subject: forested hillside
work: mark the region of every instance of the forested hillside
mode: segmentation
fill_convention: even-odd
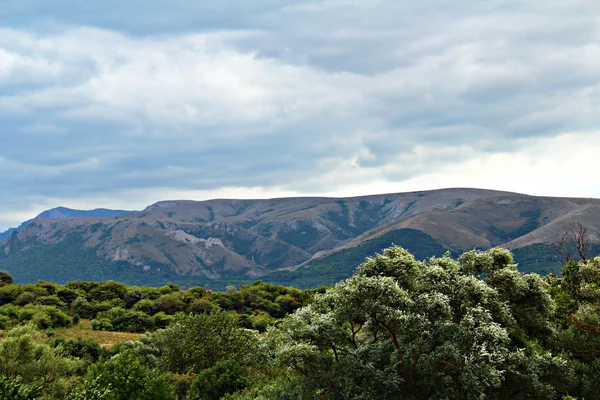
[[[0,273],[0,323],[5,332],[0,344],[0,398],[19,400],[32,399],[238,399],[558,399],[599,399],[600,349],[600,257],[565,263],[561,276],[525,274],[517,269],[511,252],[500,248],[462,253],[457,259],[447,254],[420,261],[402,247],[392,247],[360,264],[351,277],[332,286],[306,291],[260,282],[216,292],[197,286],[184,291],[172,283],[158,288],[128,286],[115,282],[87,282],[15,284],[9,274]],[[114,332],[113,343],[105,339]]]

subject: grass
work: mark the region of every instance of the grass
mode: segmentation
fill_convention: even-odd
[[[63,328],[55,329],[54,332],[55,337],[61,337],[67,340],[75,340],[79,338],[86,339],[90,339],[98,341],[102,347],[112,348],[115,344],[126,341],[138,341],[140,337],[139,333],[118,332],[104,331],[95,331],[91,329],[91,320],[81,320],[78,325],[68,328]]]
[[[91,329],[91,320],[81,320],[78,325],[68,328],[59,328],[51,330],[54,337],[60,337],[69,340],[77,340],[78,338],[98,341],[102,347],[111,348],[118,343],[129,341],[138,341],[140,337],[139,333],[116,332],[106,331],[95,331]],[[6,336],[7,331],[3,330],[0,330],[0,340]],[[44,331],[45,335],[49,332]],[[51,336],[47,336],[48,339]]]

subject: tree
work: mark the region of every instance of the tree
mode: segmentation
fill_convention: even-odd
[[[53,347],[43,343],[39,344],[40,333],[31,325],[17,327],[9,331],[7,336],[0,344],[0,374],[9,380],[22,379],[23,383],[34,387],[51,398],[63,398],[72,389],[73,383],[72,379],[83,362],[63,355],[61,347]]]
[[[22,380],[20,376],[13,379],[10,379],[2,375],[0,378],[0,400],[34,400],[38,398],[40,394],[40,389],[34,386],[30,386],[23,384]]]
[[[72,395],[71,400],[164,400],[175,399],[173,388],[167,375],[163,375],[145,365],[143,358],[136,355],[133,350],[125,350],[107,361],[98,363],[91,366],[85,378],[85,386],[83,390]]]
[[[552,288],[554,297],[558,300],[557,318],[559,330],[556,336],[558,350],[570,354],[578,381],[576,391],[572,393],[585,398],[600,398],[600,389],[595,381],[600,374],[600,256],[584,261],[571,261],[564,266],[562,277],[551,276],[547,278]]]
[[[176,318],[172,325],[163,330],[155,332],[152,336],[158,347],[162,349],[162,355],[160,363],[163,370],[178,373],[194,372],[198,373],[204,369],[213,367],[218,361],[234,360],[243,366],[248,363],[255,347],[253,335],[248,331],[239,327],[235,316],[227,312],[217,311],[209,314],[198,314]]]
[[[4,271],[0,271],[0,286],[3,286],[14,283],[13,282],[13,278],[8,272]]]
[[[510,252],[496,248],[487,253],[471,252],[462,257],[460,263],[446,256],[418,263],[404,248],[392,247],[361,265],[354,276],[315,298],[314,302],[284,319],[279,331],[272,331],[272,340],[276,343],[279,365],[302,377],[299,381],[315,395],[333,399],[428,399],[447,398],[480,399],[492,392],[500,392],[518,377],[527,383],[516,394],[554,395],[552,386],[532,384],[547,379],[544,368],[533,368],[526,357],[514,358],[518,354],[537,354],[533,346],[527,347],[528,334],[547,331],[548,327],[541,320],[553,310],[545,284],[536,276],[523,276],[516,271]],[[533,325],[519,330],[518,322],[525,319],[518,307],[528,310],[539,308]],[[541,351],[538,364],[544,366],[561,361]],[[516,294],[509,293],[517,287],[522,289]],[[485,281],[478,279],[483,272],[487,277]]]
[[[202,370],[192,383],[188,396],[188,400],[219,400],[224,396],[235,392],[245,388],[250,384],[245,368],[234,360],[218,361],[213,367]]]
[[[590,236],[589,227],[577,220],[565,229],[560,238],[551,244],[552,248],[560,255],[563,260],[563,265],[567,265],[571,262],[581,261],[585,262],[591,257],[594,250]]]

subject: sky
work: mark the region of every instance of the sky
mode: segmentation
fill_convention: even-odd
[[[347,0],[222,0],[218,1],[147,0],[0,0],[0,230],[16,225],[51,207],[140,209],[164,199],[257,198],[318,195],[343,196],[423,190],[450,187],[476,187],[547,196],[600,197],[600,3],[596,0],[497,1]]]

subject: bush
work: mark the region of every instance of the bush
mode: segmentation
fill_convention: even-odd
[[[192,383],[195,379],[195,375],[183,374],[171,374],[171,377],[177,399],[186,399]]]
[[[25,306],[27,304],[31,304],[35,302],[37,298],[37,295],[31,292],[27,291],[22,293],[14,300],[14,304],[21,306]]]
[[[56,292],[56,296],[67,305],[71,305],[80,295],[81,292],[63,287],[59,287]]]
[[[152,315],[156,314],[159,310],[159,306],[156,302],[149,299],[145,299],[141,300],[133,306],[133,310],[142,312],[146,314]]]
[[[18,321],[22,323],[23,322],[31,321],[40,329],[67,327],[72,324],[71,318],[61,310],[53,306],[33,305],[29,304],[22,308],[21,308],[18,314]]]
[[[201,299],[196,300],[189,305],[187,311],[191,313],[198,314],[202,314],[209,313],[217,309],[219,307],[212,303],[208,300],[203,298],[199,298]]]
[[[158,305],[158,310],[171,315],[183,310],[185,306],[183,302],[179,293],[170,293],[161,296],[161,297],[155,301]]]
[[[91,366],[85,378],[85,386],[83,392],[79,394],[80,399],[139,400],[168,400],[175,399],[173,387],[168,376],[159,374],[156,370],[151,369],[145,364],[143,359],[135,354],[132,350],[127,350],[104,362],[100,362]],[[93,394],[100,394],[104,393],[103,397]]]
[[[101,302],[106,300],[123,299],[127,291],[127,287],[123,284],[109,280],[100,284],[90,292],[89,297],[90,299]]]
[[[13,284],[14,280],[13,278],[8,272],[4,271],[0,271],[0,286],[4,286],[6,285]]]
[[[220,361],[213,367],[201,371],[191,385],[188,396],[188,400],[219,400],[224,396],[238,391],[247,387],[250,383],[245,370],[237,361],[233,360]]]
[[[130,309],[138,302],[144,298],[144,294],[139,290],[135,289],[134,290],[130,290],[126,292],[124,296],[125,306],[126,308]]]
[[[38,329],[47,329],[51,327],[52,326],[52,322],[50,318],[46,313],[42,312],[35,312],[31,317],[30,321],[36,325]]]
[[[78,338],[75,340],[67,340],[63,338],[57,338],[55,337],[48,341],[48,345],[55,348],[60,347],[64,356],[79,358],[91,362],[96,362],[102,358],[110,357],[110,351],[102,347],[99,342],[95,340]]]
[[[2,305],[14,302],[17,297],[23,292],[23,288],[21,285],[11,284],[7,284],[0,287],[0,305]]]
[[[65,307],[66,309],[66,305],[58,296],[54,295],[49,295],[51,296],[42,296],[37,298],[36,303],[37,304],[52,306],[53,306],[64,309]]]
[[[105,318],[101,318],[99,319],[95,319],[91,321],[91,325],[93,330],[102,331],[112,331],[113,327],[109,320]]]
[[[6,316],[8,318],[13,320],[17,320],[19,315],[20,310],[21,312],[21,307],[18,307],[13,304],[5,304],[7,305],[0,306],[0,315]]]
[[[51,295],[55,294],[58,287],[55,283],[43,281],[44,280],[38,280],[34,285],[40,295]]]
[[[154,319],[150,316],[142,312],[138,311],[133,311],[129,310],[122,314],[117,316],[113,319],[111,321],[114,330],[118,331],[135,332],[142,333],[146,331],[154,329]]]
[[[35,386],[24,385],[20,376],[18,376],[12,380],[3,375],[0,375],[0,400],[34,400],[38,398],[40,394],[39,389]]]
[[[166,328],[173,320],[173,316],[166,315],[164,312],[160,312],[156,314],[155,313],[153,320],[155,328],[161,329],[162,328]]]
[[[217,362],[232,359],[243,365],[248,362],[256,348],[255,338],[251,333],[237,325],[237,317],[227,312],[216,312],[209,314],[201,314],[175,318],[175,322],[167,328],[154,334],[157,345],[163,349],[161,364],[165,370],[177,373],[198,372],[204,369],[214,366]]]

